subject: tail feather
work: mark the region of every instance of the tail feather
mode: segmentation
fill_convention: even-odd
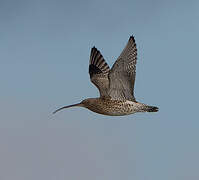
[[[158,112],[159,108],[154,106],[148,106],[147,108],[147,112]]]

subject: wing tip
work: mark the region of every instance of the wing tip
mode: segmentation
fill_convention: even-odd
[[[130,40],[132,40],[135,44],[135,38],[132,34],[129,39]]]
[[[91,49],[91,51],[97,51],[97,49],[94,45]]]

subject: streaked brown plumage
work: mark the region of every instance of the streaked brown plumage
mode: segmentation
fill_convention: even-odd
[[[100,98],[88,98],[77,104],[67,106],[57,109],[54,113],[66,108],[77,106],[86,108],[94,112],[101,114],[113,116],[118,116],[132,114],[138,112],[157,112],[159,107],[151,106],[147,105],[136,101],[134,95],[134,89],[136,70],[137,54],[137,50],[135,41],[133,36],[131,36],[126,46],[116,61],[111,69],[110,69],[108,65],[99,51],[94,47],[91,50],[89,65],[89,72],[91,81],[99,90],[100,94]]]

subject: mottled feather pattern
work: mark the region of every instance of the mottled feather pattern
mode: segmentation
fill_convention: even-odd
[[[101,114],[113,116],[118,116],[132,114],[138,112],[157,112],[159,107],[151,106],[147,105],[136,101],[134,95],[134,87],[136,71],[137,54],[137,50],[134,38],[135,37],[131,36],[127,44],[122,52],[114,64],[111,70],[103,57],[100,52],[94,46],[91,50],[89,65],[89,69],[90,79],[93,84],[99,89],[100,94],[100,98],[89,98],[85,99],[80,103],[67,106],[60,108],[53,113],[55,113],[63,109],[71,107],[84,107],[94,112]]]
[[[112,98],[113,99],[120,100],[127,99],[133,101],[135,101],[134,94],[134,87],[136,70],[137,54],[137,50],[134,38],[135,37],[131,36],[126,46],[114,64],[109,74],[110,85],[109,94]]]
[[[135,80],[137,55],[137,50],[134,38],[135,37],[131,36],[126,46],[114,64],[111,70],[101,54],[94,46],[91,50],[91,52],[89,66],[89,72],[91,80],[96,86],[99,90],[101,96],[106,96],[110,97],[114,100],[122,100],[126,99],[130,100],[135,101],[134,94],[134,84]]]

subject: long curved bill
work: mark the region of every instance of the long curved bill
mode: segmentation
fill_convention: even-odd
[[[54,114],[63,109],[64,109],[77,106],[82,106],[82,104],[81,103],[77,103],[77,104],[70,105],[62,107],[54,111],[53,114]]]

